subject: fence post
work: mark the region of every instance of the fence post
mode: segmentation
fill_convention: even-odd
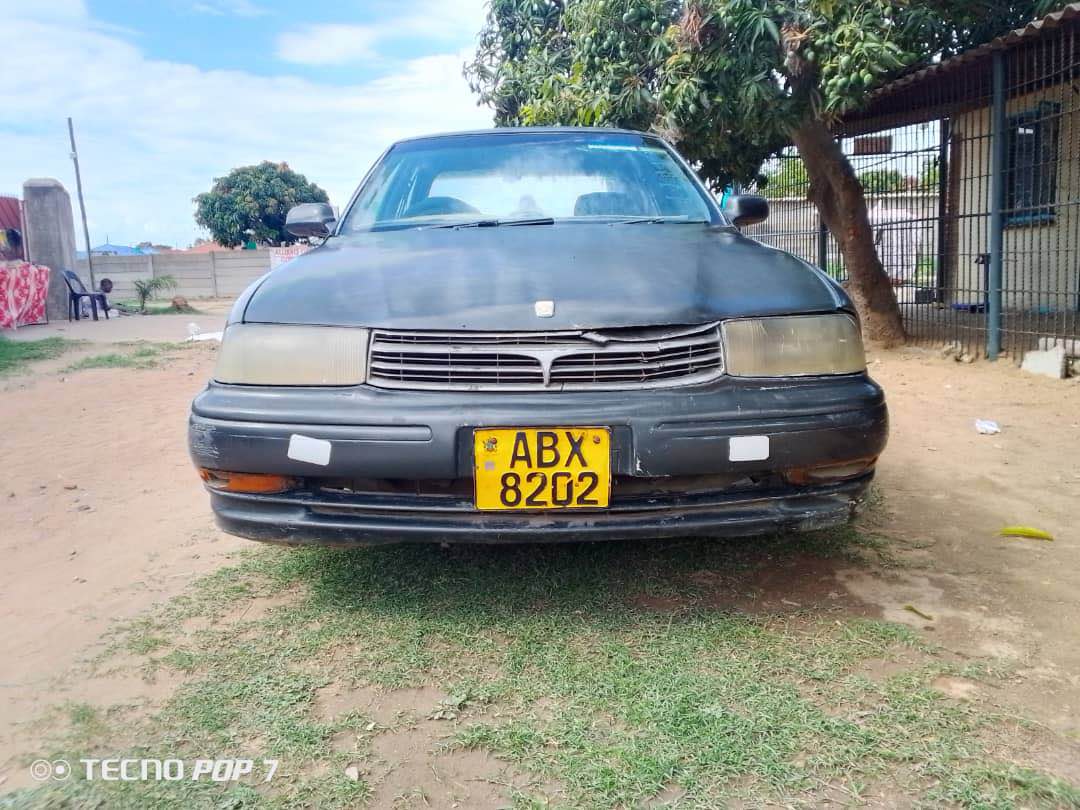
[[[208,251],[210,266],[210,274],[211,278],[212,294],[215,298],[219,297],[218,286],[218,281],[216,269],[216,260],[214,251]]]
[[[156,270],[154,262],[154,258],[153,254],[147,254],[147,265],[151,280],[156,277]]]
[[[938,173],[937,248],[934,301],[941,304],[944,300],[944,291],[947,283],[946,274],[949,252],[950,224],[948,220],[950,203],[949,197],[949,153],[951,138],[951,118],[940,118],[939,123]]]
[[[819,212],[819,226],[817,236],[817,262],[820,269],[825,272],[828,272],[828,229]]]
[[[1001,350],[1003,264],[1003,233],[1004,223],[1003,208],[1005,193],[1006,131],[1005,98],[1005,64],[1003,51],[997,49],[992,56],[992,95],[990,200],[989,269],[987,285],[987,359],[996,360]]]

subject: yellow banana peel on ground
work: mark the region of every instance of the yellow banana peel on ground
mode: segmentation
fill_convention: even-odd
[[[1007,537],[1019,537],[1049,541],[1055,540],[1051,534],[1043,530],[1028,526],[1017,526],[1006,526],[999,531],[999,535]]]
[[[934,620],[933,616],[922,611],[913,605],[911,604],[904,604],[903,609],[916,615],[925,620],[930,621]]]

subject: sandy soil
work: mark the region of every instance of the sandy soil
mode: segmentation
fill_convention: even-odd
[[[854,569],[839,563],[777,561],[777,570],[748,585],[757,607],[825,604],[913,625],[961,657],[1010,662],[1018,673],[992,699],[1071,737],[1080,733],[1080,542],[1076,521],[1080,499],[1080,380],[1054,381],[1024,375],[1009,364],[957,364],[930,351],[908,350],[872,355],[871,370],[888,391],[893,423],[891,442],[880,464],[880,487],[885,503],[874,528],[892,539],[905,566]],[[87,371],[63,376],[46,363],[35,376],[0,381],[0,422],[3,426],[4,475],[0,490],[0,547],[5,563],[0,570],[0,717],[0,779],[7,789],[23,781],[13,758],[33,748],[33,720],[46,706],[68,698],[106,704],[131,698],[132,677],[86,681],[64,675],[102,647],[101,636],[114,620],[134,617],[149,605],[181,591],[196,576],[220,566],[246,542],[218,533],[185,451],[185,418],[189,401],[211,370],[213,347],[204,345],[159,368]],[[412,740],[387,741],[380,753],[387,769],[386,790],[397,794],[425,757]],[[452,760],[433,762],[451,795],[461,798],[465,771],[496,773],[495,763]],[[1020,522],[1053,532],[1054,542],[999,537],[1000,527]],[[424,714],[436,696],[419,691],[414,705],[400,694],[386,707],[389,714]],[[943,691],[965,699],[982,687],[961,680],[940,684]],[[977,434],[975,418],[996,419],[1003,431],[995,437]],[[347,699],[383,700],[367,694]],[[911,604],[929,620],[904,608]]]
[[[216,568],[246,543],[218,532],[210,516],[206,496],[186,454],[186,412],[191,398],[203,385],[211,367],[213,347],[201,345],[163,367],[148,369],[106,369],[64,374],[54,369],[70,362],[70,355],[39,365],[39,376],[0,380],[0,418],[4,464],[0,501],[0,622],[4,629],[0,663],[0,763],[8,759],[14,737],[34,738],[21,732],[50,704],[68,699],[107,704],[109,698],[124,700],[124,684],[63,678],[64,671],[102,648],[101,636],[114,621],[135,617],[148,606],[178,593],[194,578]]]
[[[878,607],[884,618],[926,629],[936,641],[961,654],[1018,663],[1020,676],[995,698],[1022,707],[1025,713],[1074,738],[1080,731],[1080,486],[1080,378],[1058,381],[1028,375],[1005,363],[958,364],[929,351],[909,350],[880,354],[871,361],[871,371],[888,391],[892,435],[879,469],[879,487],[885,498],[887,515],[879,530],[900,541],[915,569],[900,572],[838,571],[837,576],[851,594]],[[1054,542],[997,536],[1002,526],[1030,525],[1053,533]],[[996,420],[1002,429],[999,435],[978,435],[973,424],[976,418]],[[928,622],[903,607],[910,604],[935,618]]]
[[[6,331],[4,336],[14,340],[36,340],[48,337],[57,336],[94,343],[110,343],[135,340],[181,341],[187,338],[189,324],[195,323],[201,332],[220,331],[223,327],[233,299],[218,298],[214,299],[192,299],[191,304],[198,312],[187,314],[162,314],[147,316],[114,315],[107,320],[102,317],[98,321],[83,319],[78,321],[54,320],[47,324],[26,326],[14,331]]]

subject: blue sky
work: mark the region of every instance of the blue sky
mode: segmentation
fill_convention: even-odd
[[[343,204],[370,163],[391,141],[407,135],[490,125],[491,111],[477,107],[460,73],[484,17],[484,0],[389,2],[382,0],[297,3],[269,0],[0,0],[5,45],[0,57],[0,193],[18,193],[27,177],[57,177],[74,193],[74,178],[66,140],[66,115],[75,118],[92,242],[134,243],[145,240],[185,246],[202,234],[193,222],[191,199],[232,167],[266,160],[285,161],[327,190],[333,203]]]

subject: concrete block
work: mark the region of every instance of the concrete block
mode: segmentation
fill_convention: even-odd
[[[1021,368],[1027,372],[1064,380],[1067,370],[1067,355],[1063,346],[1056,346],[1042,351],[1028,351],[1024,356]]]
[[[1038,346],[1040,350],[1045,351],[1051,350],[1057,347],[1063,348],[1066,354],[1071,357],[1080,357],[1080,339],[1041,337],[1038,342]]]
[[[47,309],[49,320],[61,320],[67,317],[68,292],[60,270],[75,268],[75,237],[70,195],[59,181],[49,178],[28,179],[23,186],[24,212],[27,232],[25,236],[30,262],[46,266],[51,269],[47,303]],[[91,280],[87,277],[83,281],[89,286]]]

